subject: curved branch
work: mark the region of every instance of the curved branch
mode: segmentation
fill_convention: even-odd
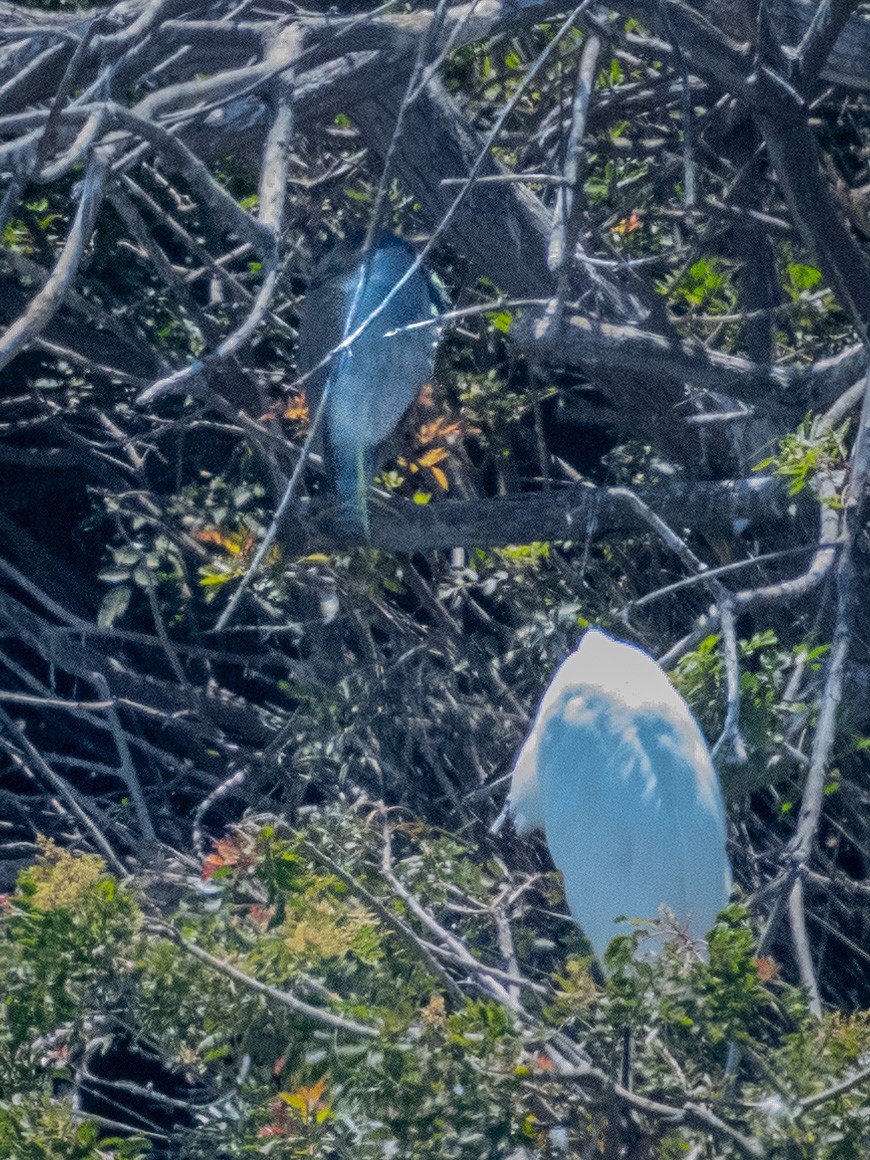
[[[92,156],[83,184],[76,216],[58,260],[50,276],[32,300],[24,314],[11,324],[0,338],[0,369],[4,366],[35,337],[43,331],[59,308],[78,271],[85,248],[90,239],[104,195],[109,171],[108,159],[96,152]]]

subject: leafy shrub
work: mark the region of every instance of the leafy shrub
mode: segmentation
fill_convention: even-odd
[[[189,1125],[153,1133],[154,1154],[193,1158],[218,1156],[507,1157],[524,1145],[529,1155],[551,1155],[561,1146],[598,1149],[612,1133],[645,1133],[649,1155],[671,1158],[704,1139],[707,1157],[746,1155],[746,1146],[827,1160],[859,1156],[868,1142],[865,1089],[870,1073],[870,1020],[865,1012],[812,1020],[802,992],[781,982],[774,962],[752,958],[753,935],[739,906],[728,907],[710,937],[708,963],[666,916],[610,944],[607,982],[596,985],[572,923],[560,945],[534,936],[540,883],[512,878],[501,863],[483,861],[478,850],[396,815],[327,809],[311,812],[303,831],[253,817],[215,845],[199,879],[190,877],[171,916],[159,915],[143,884],[119,884],[94,856],[73,857],[46,842],[40,862],[23,873],[0,921],[0,963],[7,990],[0,1020],[0,1156],[127,1160],[147,1154],[148,1140],[102,1136],[101,1125],[74,1114],[70,1102],[95,1041],[131,1042],[158,1052],[166,1068],[189,1084]],[[651,929],[664,944],[655,960],[637,960],[636,944]],[[627,1037],[632,1042],[630,1094],[615,1086]],[[633,1126],[624,1118],[634,1099]]]

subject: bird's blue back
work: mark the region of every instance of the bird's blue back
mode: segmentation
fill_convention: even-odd
[[[375,470],[378,452],[433,373],[437,333],[433,325],[405,331],[409,324],[429,320],[436,309],[429,276],[420,268],[344,352],[337,354],[330,363],[325,382],[324,428],[328,466],[346,518],[367,531],[367,490]],[[357,330],[381,304],[417,259],[412,246],[393,235],[384,235],[363,259],[352,241],[330,256],[322,288],[314,294],[303,327],[308,360],[312,365]]]

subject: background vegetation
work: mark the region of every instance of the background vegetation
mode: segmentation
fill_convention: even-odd
[[[862,5],[835,5],[830,21],[808,25],[798,4],[689,6],[675,0],[570,9],[552,3],[343,6],[129,0],[106,10],[0,3],[0,482],[0,890],[0,1154],[19,1157],[226,1156],[860,1156],[868,1149],[867,756],[866,484],[870,25]],[[630,940],[614,946],[607,983],[591,968],[542,845],[491,832],[513,757],[553,668],[592,622],[660,655],[709,736],[728,800],[738,899],[711,936],[709,965],[662,919],[663,955],[653,967],[632,965]],[[433,381],[389,450],[372,502],[371,542],[354,543],[335,517],[295,370],[300,308],[321,252],[373,219],[419,242],[454,302]]]

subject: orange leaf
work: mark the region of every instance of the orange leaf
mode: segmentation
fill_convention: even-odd
[[[215,841],[215,848],[225,859],[229,863],[234,863],[238,861],[242,852],[239,842],[231,838],[220,838]]]
[[[229,549],[229,538],[223,533],[216,529],[203,529],[193,533],[194,538],[204,543],[212,543],[225,548]]]
[[[780,969],[779,964],[773,959],[767,956],[762,956],[756,960],[756,968],[758,972],[759,979],[763,982],[767,982],[778,976]]]
[[[201,872],[202,878],[206,880],[210,879],[218,869],[222,868],[224,864],[222,860],[217,855],[211,854],[204,859]]]
[[[244,870],[256,864],[256,855],[253,850],[247,851],[237,840],[226,838],[215,840],[214,851],[203,860],[202,876],[207,879],[214,875],[216,870],[230,866],[238,866]]]
[[[283,418],[290,421],[303,422],[307,422],[309,418],[309,412],[304,392],[290,397],[283,412]]]
[[[449,490],[449,486],[447,478],[444,472],[439,468],[434,466],[430,468],[431,473],[440,487],[445,491]]]
[[[443,436],[448,426],[446,419],[442,415],[430,422],[424,423],[419,426],[417,438],[420,443],[429,443]],[[452,426],[457,426],[457,424],[452,424]]]
[[[433,448],[421,455],[418,459],[419,464],[424,467],[431,467],[438,463],[442,462],[449,457],[449,453],[447,449],[442,446],[437,448]]]
[[[443,996],[439,994],[433,994],[426,1006],[421,1009],[421,1015],[424,1021],[432,1026],[444,1027],[446,1023],[446,1004]]]
[[[286,1105],[298,1111],[304,1122],[308,1121],[309,1116],[316,1112],[321,1105],[321,1099],[326,1089],[327,1083],[326,1074],[309,1087],[301,1086],[294,1092],[280,1092],[278,1098]]]
[[[310,1105],[314,1105],[319,1101],[326,1089],[327,1081],[325,1073],[321,1078],[314,1083],[311,1087],[298,1089],[300,1095],[302,1095]]]
[[[194,537],[201,542],[214,544],[220,547],[233,556],[244,556],[252,551],[254,544],[253,534],[249,532],[233,534],[216,529],[203,529],[194,533]]]
[[[634,232],[641,226],[641,220],[638,213],[634,211],[627,217],[623,219],[614,227],[612,232],[626,235]]]
[[[248,909],[249,917],[255,922],[265,925],[271,920],[275,913],[274,908],[253,904]]]

